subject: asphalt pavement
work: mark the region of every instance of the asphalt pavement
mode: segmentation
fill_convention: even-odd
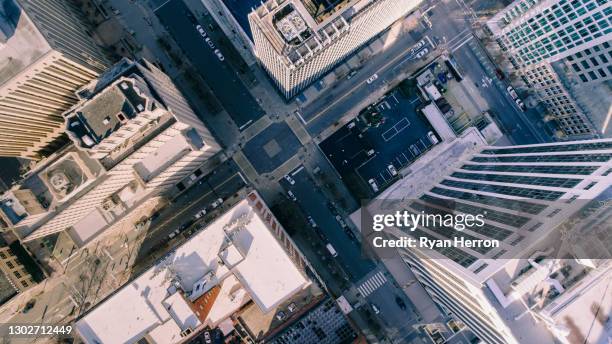
[[[181,48],[190,61],[206,81],[219,101],[240,130],[243,130],[265,114],[263,110],[240,79],[237,72],[225,59],[222,49],[220,43],[210,36],[210,28],[201,21],[200,22],[181,0],[170,0],[155,10],[155,13],[170,34]],[[202,33],[197,30],[196,25],[200,25]]]
[[[280,182],[284,189],[293,193],[299,206],[307,215],[312,217],[317,226],[312,230],[319,230],[323,237],[321,239],[326,241],[331,244],[338,254],[336,258],[353,283],[361,279],[376,267],[373,261],[368,259],[363,256],[358,242],[354,239],[350,238],[336,219],[336,214],[330,209],[329,202],[303,167],[300,167],[289,174],[294,181],[293,184],[284,179]]]

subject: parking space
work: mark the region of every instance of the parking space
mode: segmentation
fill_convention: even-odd
[[[362,110],[356,118],[341,128],[320,144],[321,149],[339,172],[343,176],[354,173],[376,193],[381,190],[399,176],[399,171],[410,164],[422,154],[431,148],[438,139],[433,128],[424,116],[417,111],[422,102],[417,96],[406,96],[400,89],[395,89],[373,104]]]
[[[225,57],[227,53],[218,41],[211,36],[210,32],[211,28],[198,19],[194,15],[181,0],[169,0],[154,11],[166,29],[178,44],[193,65],[211,88],[216,97],[228,113],[239,129],[243,130],[258,119],[263,116],[264,112],[240,79],[236,70],[230,65]]]
[[[274,123],[270,125],[250,140],[246,142],[242,150],[244,154],[259,174],[268,173],[273,171],[296,154],[301,145],[300,141],[285,121],[279,123]]]

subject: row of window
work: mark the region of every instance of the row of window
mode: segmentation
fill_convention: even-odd
[[[612,139],[611,141],[597,142],[589,142],[568,144],[550,145],[542,145],[527,147],[504,148],[496,149],[487,149],[482,151],[481,154],[510,154],[533,153],[560,152],[595,150],[603,150],[612,149]]]
[[[545,205],[533,203],[522,200],[512,200],[493,196],[483,195],[461,191],[452,190],[435,186],[430,192],[441,195],[458,199],[462,199],[473,202],[508,209],[513,211],[522,212],[534,215],[541,213],[546,207]]]
[[[578,184],[581,180],[579,179],[565,178],[543,177],[534,176],[514,175],[481,174],[477,173],[470,173],[456,172],[450,175],[456,178],[494,182],[520,184],[566,188],[571,188]]]
[[[550,174],[563,174],[586,175],[592,174],[599,167],[595,166],[554,166],[532,165],[484,165],[466,164],[460,168],[464,170],[477,171],[493,171],[506,172],[527,173]]]
[[[537,189],[531,189],[519,187],[494,185],[451,180],[445,180],[440,183],[447,186],[477,191],[487,192],[519,197],[551,201],[558,200],[564,193],[562,192]]]

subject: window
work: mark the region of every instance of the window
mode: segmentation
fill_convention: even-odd
[[[15,271],[13,272],[16,278],[21,278],[21,273],[20,275],[19,271]]]
[[[6,264],[9,268],[9,269],[13,269],[14,268],[14,264],[10,261],[7,261]]]
[[[0,252],[0,258],[5,259],[7,258],[6,254],[4,252]]]

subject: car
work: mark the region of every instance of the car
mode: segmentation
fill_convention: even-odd
[[[222,53],[221,53],[219,49],[215,49],[214,52],[216,56],[217,56],[220,61],[224,61],[224,57]]]
[[[350,129],[354,128],[356,125],[354,121],[352,121],[348,123],[347,128]]]
[[[168,236],[169,239],[173,239],[175,237],[180,233],[180,229],[175,229],[177,230],[172,231]]]
[[[425,45],[425,40],[421,40],[415,44],[411,49],[410,52],[413,54],[417,51],[422,47]]]
[[[278,321],[282,321],[286,319],[287,318],[287,314],[285,312],[281,311],[280,311],[276,314],[276,318]]]
[[[357,74],[357,71],[356,70],[352,70],[347,76],[347,80],[351,79],[353,76]]]
[[[513,99],[515,100],[518,99],[518,96],[516,92],[513,88],[512,86],[508,86],[507,89],[508,92],[512,98]]]
[[[395,167],[391,164],[390,163],[387,167],[387,169],[391,175],[392,176],[397,176],[398,173]]]
[[[204,334],[204,339],[206,344],[210,344],[212,343],[212,339],[209,332],[207,331],[205,331]]]
[[[427,134],[427,136],[431,143],[435,145],[435,143],[436,145],[439,141],[435,134],[431,131],[430,130]]]
[[[416,54],[415,58],[422,58],[430,51],[426,48],[420,51]]]
[[[288,198],[292,200],[293,201],[297,201],[297,199],[293,192],[291,191],[287,191]]]
[[[218,207],[223,203],[223,199],[222,198],[218,198],[218,199],[214,201],[211,205],[212,208],[214,209]]]
[[[197,212],[194,216],[195,219],[198,219],[202,217],[206,214],[206,210],[204,209],[200,210],[202,211]]]
[[[346,222],[344,221],[340,215],[336,215],[335,217],[337,221],[341,226],[342,228],[346,228],[347,226]]]
[[[327,249],[328,250],[332,257],[334,257],[334,258],[338,256],[338,254],[334,247],[329,243],[325,245]]]
[[[317,225],[313,218],[311,217],[313,216],[308,216],[307,219],[309,223],[312,226],[310,227],[316,228],[317,226]]]
[[[379,314],[380,312],[379,308],[373,303],[370,304],[370,305],[375,314]]]
[[[289,312],[293,313],[294,312],[297,310],[297,305],[293,302],[289,304],[288,307]]]
[[[118,15],[120,15],[121,12],[117,9],[111,6],[110,8],[113,13],[113,14]]]
[[[378,75],[375,73],[366,80],[367,84],[371,84],[373,82],[378,79]]]
[[[368,182],[372,189],[375,193],[379,191],[378,185],[377,184],[375,180],[373,179],[369,179]]]
[[[31,299],[25,305],[22,311],[23,314],[28,313],[35,305],[37,300]]]
[[[289,175],[285,175],[284,178],[290,185],[294,185],[295,184],[295,180]]]
[[[395,299],[395,301],[398,306],[401,310],[406,310],[407,307],[406,306],[405,302],[398,296],[396,296]]]
[[[416,145],[413,144],[409,146],[410,150],[414,156],[418,156],[420,153],[420,151]]]
[[[189,178],[193,183],[193,181],[197,180],[197,176],[195,174],[191,174],[189,177]]]
[[[368,157],[373,155],[375,154],[375,150],[373,149],[369,149],[371,150],[366,151],[366,154]]]
[[[201,25],[197,25],[196,28],[196,29],[202,36],[206,36],[206,32],[204,30]]]
[[[523,111],[527,110],[526,109],[526,108],[523,102],[519,99],[515,99],[515,102],[519,108]]]

